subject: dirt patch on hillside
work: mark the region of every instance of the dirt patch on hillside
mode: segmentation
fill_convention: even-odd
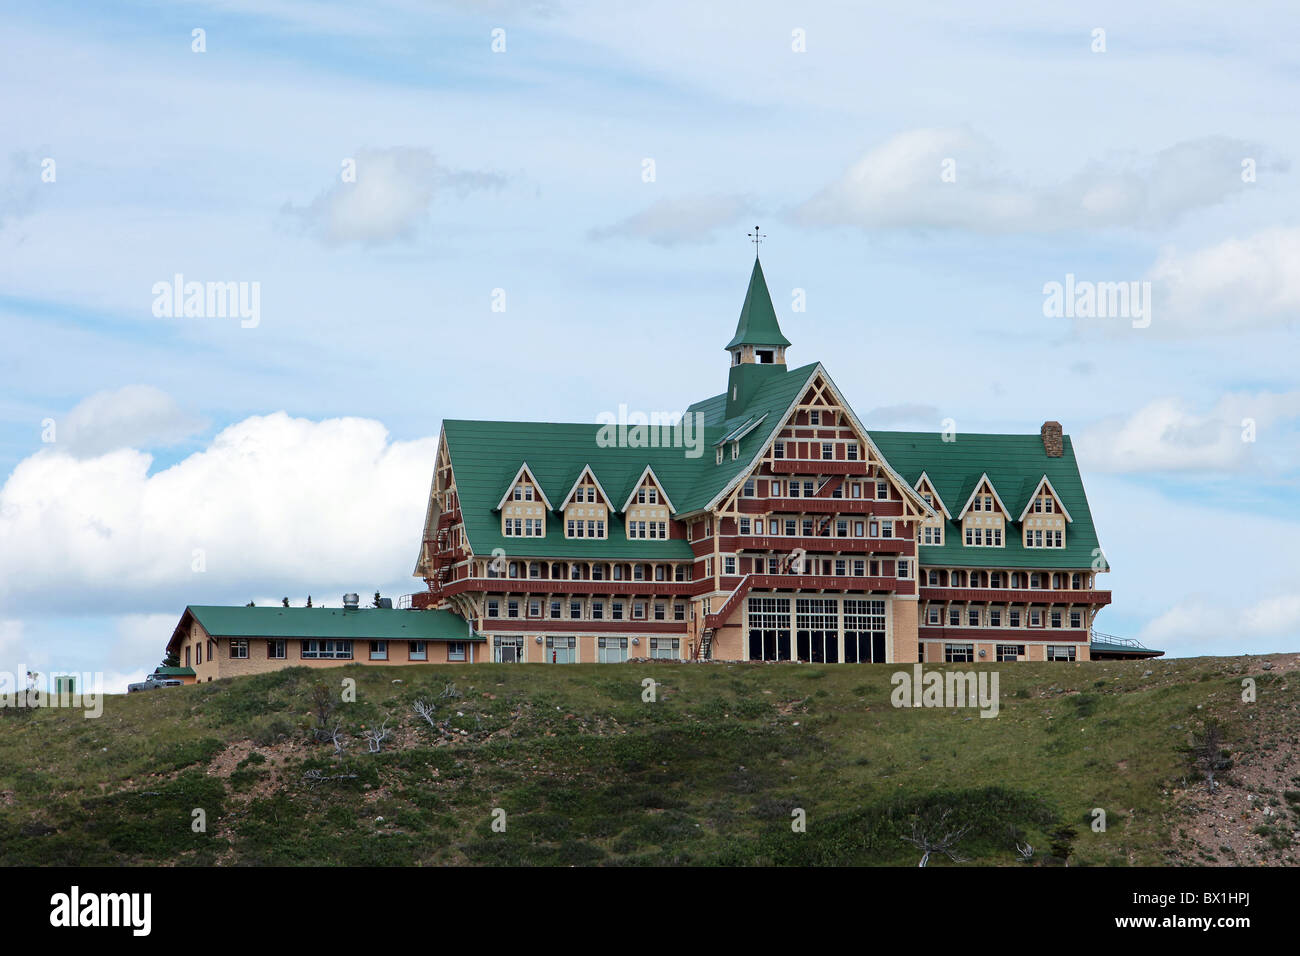
[[[1258,701],[1243,705],[1244,710],[1227,733],[1227,744],[1233,763],[1213,793],[1199,780],[1171,792],[1176,862],[1204,866],[1267,865],[1300,865],[1300,720],[1300,707],[1287,692],[1289,684],[1300,677],[1300,656],[1278,656],[1242,659],[1231,672],[1260,681]]]

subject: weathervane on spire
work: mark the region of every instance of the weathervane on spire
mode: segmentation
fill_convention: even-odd
[[[756,249],[756,258],[758,254],[760,244],[766,238],[766,235],[760,233],[759,226],[756,225],[752,233],[748,233],[746,234],[754,244]]]

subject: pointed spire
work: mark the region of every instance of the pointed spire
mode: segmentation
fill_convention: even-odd
[[[768,347],[789,347],[791,343],[782,333],[757,255],[735,334],[725,348],[729,350],[744,345]]]

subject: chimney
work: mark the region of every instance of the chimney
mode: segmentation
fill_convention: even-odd
[[[1040,434],[1045,453],[1049,457],[1063,457],[1063,436],[1062,425],[1056,421],[1046,421],[1041,427]]]

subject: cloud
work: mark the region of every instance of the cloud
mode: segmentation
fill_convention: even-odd
[[[861,421],[869,428],[895,427],[901,425],[911,425],[933,430],[941,429],[943,416],[938,408],[931,405],[911,403],[905,403],[874,408],[861,417]]]
[[[1210,137],[1179,143],[1148,157],[1120,156],[1092,162],[1063,182],[1032,186],[1002,167],[995,145],[968,129],[921,129],[903,132],[867,152],[838,179],[794,210],[792,219],[806,225],[851,225],[867,229],[928,228],[964,230],[979,233],[1042,233],[1085,228],[1130,226],[1148,229],[1170,224],[1191,210],[1211,206],[1244,189],[1240,163],[1244,157],[1259,157],[1260,148],[1225,137]]]
[[[131,446],[139,448],[165,446],[177,443],[201,429],[204,424],[202,420],[183,411],[173,398],[161,389],[146,385],[130,385],[118,389],[98,392],[81,401],[62,418],[55,418],[55,443],[58,448],[78,458],[95,457],[116,449]]]
[[[1177,647],[1215,642],[1219,653],[1265,653],[1264,644],[1271,644],[1280,649],[1289,641],[1288,649],[1295,650],[1295,642],[1300,633],[1300,594],[1280,594],[1267,597],[1242,607],[1227,606],[1221,601],[1211,602],[1200,599],[1192,599],[1174,606],[1152,620],[1142,630],[1138,639],[1149,646]],[[1249,644],[1244,647],[1234,645]]]
[[[408,577],[415,557],[434,456],[435,438],[392,443],[381,423],[354,417],[311,422],[281,413],[245,419],[220,431],[206,448],[151,476],[151,456],[135,449],[120,449],[92,458],[78,458],[56,447],[22,460],[0,490],[0,606],[46,612],[52,595],[75,596],[75,605],[107,614],[245,600],[248,594],[325,593],[366,590]]]
[[[440,164],[432,153],[422,148],[398,147],[387,149],[361,149],[355,157],[355,182],[344,181],[342,168],[339,181],[321,193],[308,206],[300,207],[286,202],[281,211],[284,216],[298,221],[304,230],[328,245],[356,242],[368,245],[379,245],[412,238],[436,196],[451,191],[462,198],[471,192],[502,187],[506,179],[495,173],[453,170]]]
[[[1220,332],[1293,323],[1300,317],[1300,227],[1267,229],[1243,239],[1235,238],[1185,253],[1172,249],[1163,252],[1148,274],[1163,322],[1157,323],[1164,331]]]
[[[1100,420],[1073,437],[1081,462],[1087,470],[1122,472],[1242,471],[1261,459],[1295,467],[1295,436],[1270,430],[1272,426],[1300,418],[1300,391],[1281,393],[1235,393],[1223,396],[1209,412],[1196,413],[1183,398],[1167,397],[1154,400],[1128,416],[1114,416]]]
[[[754,212],[754,203],[746,197],[738,195],[716,194],[712,195],[657,200],[640,212],[610,225],[590,230],[587,237],[593,241],[610,238],[643,239],[664,247],[711,242],[717,229],[740,223]]]
[[[31,214],[37,205],[41,186],[41,166],[39,160],[25,152],[13,152],[5,163],[0,163],[0,230],[9,221],[17,220]]]

